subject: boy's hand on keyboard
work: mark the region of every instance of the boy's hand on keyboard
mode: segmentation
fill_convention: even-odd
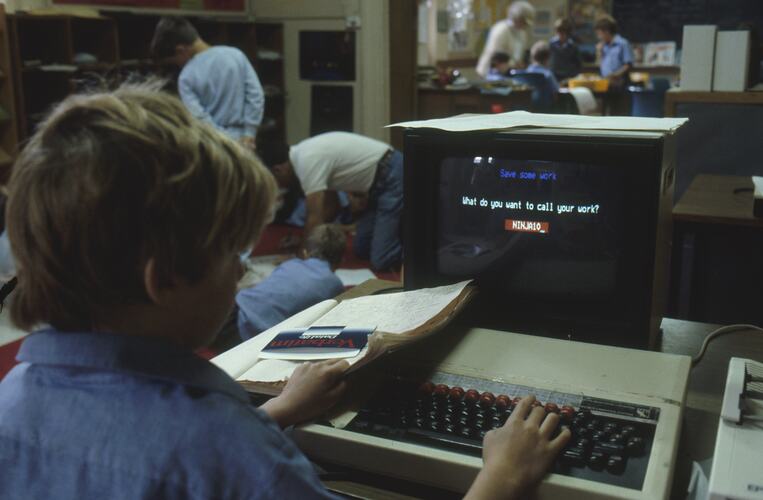
[[[552,437],[559,424],[559,416],[554,413],[548,413],[541,407],[533,407],[534,397],[529,395],[520,401],[503,427],[491,431],[485,436],[483,444],[483,468],[469,492],[466,498],[522,498],[539,483],[557,456],[562,450],[572,435],[566,427],[553,440]]]
[[[341,377],[350,365],[346,360],[330,360],[322,362],[309,362],[303,363],[293,372],[281,394],[265,403],[260,407],[267,413],[283,428],[306,421],[321,415],[338,401],[346,389],[346,383]]]

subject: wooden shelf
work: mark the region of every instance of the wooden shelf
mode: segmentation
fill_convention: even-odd
[[[11,30],[5,12],[4,5],[0,5],[0,115],[0,172],[0,184],[4,184],[8,180],[18,147],[18,139],[16,93],[18,86],[16,78],[17,74],[13,70],[13,65],[10,40]]]
[[[158,74],[172,80],[178,75],[166,71],[151,59],[150,44],[159,16],[133,14],[122,12],[109,12],[98,18],[83,18],[67,16],[32,16],[20,14],[11,17],[13,34],[11,46],[15,54],[14,69],[17,88],[21,88],[17,100],[19,129],[25,137],[33,131],[37,123],[50,107],[70,93],[88,87],[88,74],[107,75],[109,81],[117,82],[134,74]],[[283,26],[279,23],[257,23],[227,19],[193,18],[189,21],[196,25],[203,39],[209,43],[229,45],[239,49],[247,55],[257,71],[262,84],[279,88],[281,92],[267,96],[266,111],[269,117],[275,114],[279,118],[269,135],[285,138],[285,126],[283,118],[284,82],[284,67],[282,59],[257,59],[258,49],[283,54]],[[82,53],[92,54],[96,62],[89,64],[74,64],[75,55]],[[72,65],[72,71],[43,71],[40,66],[51,64]],[[23,61],[40,61],[39,65],[24,67]]]

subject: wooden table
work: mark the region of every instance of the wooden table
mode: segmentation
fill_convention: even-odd
[[[759,227],[763,228],[763,218],[753,217],[753,184],[750,176],[741,176],[700,174],[694,179],[685,193],[674,207],[673,212],[674,221],[691,222]]]
[[[760,252],[763,247],[763,219],[753,216],[753,186],[750,176],[697,175],[673,209],[674,232],[670,312],[679,318],[722,323],[763,322],[763,260]]]
[[[673,483],[672,498],[684,498],[689,482],[692,462],[712,458],[729,360],[732,357],[743,357],[763,362],[763,334],[746,330],[718,337],[710,344],[704,358],[691,370],[687,392],[684,417]],[[352,479],[337,475],[325,482],[335,489],[350,494],[375,498],[403,498],[420,497],[457,498],[453,494],[398,480],[352,470]],[[719,326],[665,318],[662,323],[662,334],[658,347],[659,352],[692,356],[698,352],[706,335]],[[401,283],[379,280],[371,280],[339,296],[340,300],[399,289]],[[337,470],[327,466],[336,474]]]
[[[513,89],[508,95],[483,94],[478,89],[472,88],[461,90],[451,90],[434,88],[420,87],[418,91],[418,119],[442,118],[465,113],[491,113],[518,110],[530,110],[532,98],[532,91],[528,88]]]
[[[763,92],[758,91],[736,92],[724,92],[684,91],[679,88],[668,90],[665,95],[665,105],[664,112],[666,117],[675,117],[678,104],[689,103],[720,104],[762,105],[763,105]]]

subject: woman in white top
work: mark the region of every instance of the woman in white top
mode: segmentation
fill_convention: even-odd
[[[508,6],[508,19],[501,20],[491,27],[485,46],[477,64],[476,71],[481,77],[486,77],[490,69],[490,60],[493,53],[504,52],[510,55],[510,65],[514,67],[520,67],[524,65],[523,61],[525,52],[528,47],[530,36],[529,31],[535,17],[535,9],[528,1],[517,1]]]

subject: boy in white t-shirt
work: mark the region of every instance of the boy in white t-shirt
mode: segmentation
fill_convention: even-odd
[[[353,199],[362,200],[367,196],[367,207],[362,211],[357,223],[357,229],[353,244],[356,255],[370,260],[372,269],[384,270],[399,266],[402,255],[400,233],[403,199],[403,155],[383,142],[356,134],[345,132],[328,132],[305,140],[289,148],[285,147],[278,153],[264,155],[281,187],[290,188],[297,180],[306,197],[307,215],[304,234],[309,234],[312,228],[332,220],[331,202],[336,199],[329,192],[344,191]]]

